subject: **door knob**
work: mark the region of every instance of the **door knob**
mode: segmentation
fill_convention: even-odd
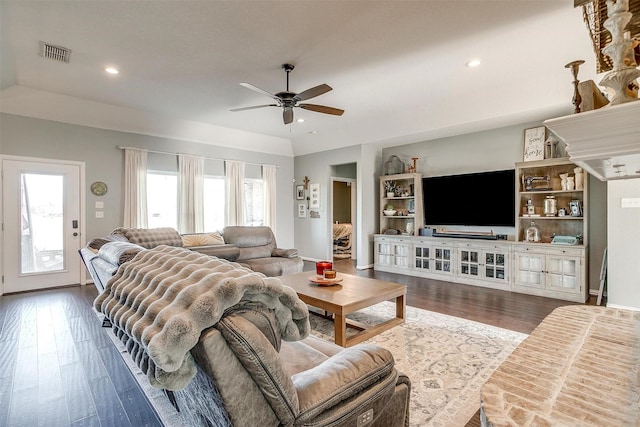
[[[74,237],[77,237],[78,235],[77,231],[76,233],[75,231],[73,234]]]

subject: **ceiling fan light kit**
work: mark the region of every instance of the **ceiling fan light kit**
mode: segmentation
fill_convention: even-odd
[[[328,84],[322,84],[311,88],[299,93],[296,93],[289,90],[289,74],[296,67],[292,64],[283,64],[282,67],[286,73],[286,90],[273,94],[249,83],[243,82],[240,85],[263,95],[266,95],[278,102],[275,104],[268,104],[232,109],[233,112],[242,111],[259,108],[268,107],[279,107],[283,108],[283,120],[284,124],[289,124],[293,122],[294,117],[293,108],[299,107],[310,111],[339,116],[343,114],[344,110],[323,105],[299,103],[318,96],[333,90]]]

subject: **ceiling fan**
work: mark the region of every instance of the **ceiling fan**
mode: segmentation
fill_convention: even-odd
[[[240,85],[259,93],[268,96],[277,101],[277,103],[232,109],[231,111],[235,112],[266,107],[283,107],[283,118],[284,124],[290,124],[293,120],[293,108],[297,107],[312,111],[328,114],[340,116],[345,112],[341,109],[315,104],[299,103],[318,96],[332,90],[332,88],[326,84],[322,84],[306,90],[300,93],[291,92],[289,89],[289,74],[294,69],[294,65],[290,64],[283,64],[282,67],[286,73],[286,90],[273,94],[251,84],[243,81]]]

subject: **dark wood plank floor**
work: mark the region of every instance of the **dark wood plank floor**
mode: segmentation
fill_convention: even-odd
[[[95,286],[84,286],[0,296],[0,426],[22,427],[47,426],[162,426],[161,422],[137,384],[91,307],[91,302],[98,295]]]
[[[92,285],[82,287],[73,287],[0,296],[0,426],[158,426],[162,424],[106,334],[90,305],[98,293]],[[557,307],[572,303],[550,299],[369,270],[356,271],[351,260],[339,260],[334,263],[338,271],[402,283],[408,286],[407,301],[408,305],[481,322],[529,334],[547,314]],[[466,426],[478,426],[477,414]],[[313,263],[305,262],[305,270],[314,270]]]

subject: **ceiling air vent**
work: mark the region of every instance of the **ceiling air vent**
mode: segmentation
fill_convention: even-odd
[[[62,46],[58,46],[41,41],[40,42],[40,56],[57,61],[62,62],[69,63],[70,59],[71,50]]]

